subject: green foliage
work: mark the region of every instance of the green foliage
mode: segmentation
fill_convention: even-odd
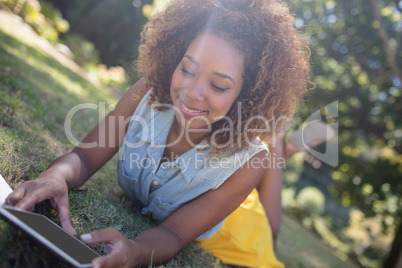
[[[61,13],[50,4],[48,3],[41,3],[37,0],[0,0],[0,7],[4,6],[8,8],[14,13],[18,15],[23,18],[25,22],[29,24],[38,34],[50,41],[55,42],[57,41],[60,33],[66,33],[69,29],[69,23],[61,17]]]
[[[88,65],[97,65],[100,61],[99,57],[99,53],[94,44],[85,39],[79,35],[70,33],[66,35],[62,38],[63,43],[71,50],[74,56],[74,61],[79,65],[84,67]]]
[[[296,13],[298,26],[303,29],[311,43],[313,79],[317,85],[315,93],[300,114],[306,118],[312,110],[316,110],[334,101],[339,101],[339,114],[338,118],[339,130],[340,164],[333,171],[333,177],[336,182],[332,190],[342,201],[344,205],[356,205],[368,215],[372,215],[376,213],[397,215],[402,207],[400,202],[397,210],[372,210],[379,201],[384,201],[392,196],[401,196],[402,188],[399,182],[402,172],[402,161],[400,155],[402,151],[402,121],[401,76],[397,69],[391,67],[392,63],[387,55],[387,50],[396,63],[402,62],[400,31],[401,8],[397,1],[376,1],[376,6],[372,6],[369,2],[358,0],[325,1],[319,0],[304,2],[289,0],[290,6]],[[381,29],[386,32],[388,39],[385,43],[381,38]],[[377,8],[381,16],[381,22],[375,18],[374,13]],[[371,191],[364,191],[364,185],[370,185]],[[324,111],[321,115],[326,122]],[[383,185],[387,190],[387,195],[383,190]],[[335,123],[332,118],[328,123]]]
[[[315,0],[305,1],[287,0],[292,11],[296,13],[296,27],[300,28],[310,42],[313,79],[317,86],[315,92],[300,111],[300,118],[307,118],[313,111],[321,109],[322,120],[328,123],[339,123],[339,165],[331,171],[334,182],[330,190],[340,201],[345,206],[359,207],[367,217],[376,216],[381,220],[384,232],[391,230],[400,223],[402,212],[402,186],[399,181],[402,176],[402,116],[402,100],[401,96],[402,84],[401,67],[402,57],[401,30],[402,9],[400,1],[326,0]],[[339,116],[334,119],[327,119],[323,107],[335,101],[339,101]],[[373,251],[370,258],[379,260],[385,256]],[[322,172],[324,165],[317,169]]]
[[[307,215],[312,215],[312,216],[321,214],[324,210],[325,202],[324,195],[317,188],[313,187],[306,187],[300,191],[296,197],[296,202],[297,202],[300,213]]]
[[[304,221],[306,227],[312,230],[312,225],[311,218],[318,216],[323,214],[325,207],[325,198],[321,191],[315,187],[310,186],[304,188],[295,195],[295,188],[287,188],[283,189],[282,194],[282,205],[287,212],[298,219],[303,222]]]
[[[125,67],[126,70],[131,70],[131,62],[136,59],[139,42],[139,36],[143,26],[146,22],[146,18],[143,14],[141,6],[151,2],[151,0],[139,1],[140,6],[134,5],[136,1],[128,0],[111,1],[105,0],[101,1],[95,0],[89,0],[85,1],[77,0],[64,1],[48,0],[61,10],[64,16],[69,22],[71,26],[71,33],[78,34],[93,43],[99,51],[102,62],[109,66],[114,66],[119,65]]]

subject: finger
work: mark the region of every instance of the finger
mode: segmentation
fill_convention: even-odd
[[[102,242],[105,242],[120,238],[121,237],[125,237],[119,232],[113,228],[106,228],[108,229],[98,230],[94,231],[90,233],[81,235],[81,240],[85,242],[87,244],[94,244]]]
[[[111,248],[110,244],[106,243],[102,243],[105,251],[108,255],[109,254],[112,252],[112,248]]]
[[[40,202],[46,199],[47,198],[37,193],[33,193],[33,194],[26,195],[14,206],[21,209],[23,210],[32,211],[33,211],[35,204]]]
[[[24,198],[25,194],[25,187],[21,186],[20,186],[11,193],[8,196],[5,201],[5,203],[9,205],[14,206]]]
[[[123,267],[123,265],[127,263],[127,256],[126,256],[119,251],[116,251],[112,253],[112,254],[94,259],[92,263],[92,267],[96,268],[100,268],[100,267],[104,268],[108,268],[108,267],[112,268],[119,267]]]
[[[58,206],[58,205],[54,198],[50,198],[52,199],[49,199],[49,202],[51,206],[54,210],[57,210]]]
[[[69,212],[69,207],[68,198],[66,197],[64,198],[63,198],[57,206],[57,209],[59,216],[60,221],[63,228],[64,229],[69,233],[74,236],[77,236],[77,234],[74,228],[73,228],[70,211]]]

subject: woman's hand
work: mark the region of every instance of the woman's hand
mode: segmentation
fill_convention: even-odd
[[[92,262],[92,267],[97,268],[101,267],[104,268],[108,267],[115,268],[124,268],[133,267],[134,263],[135,247],[134,242],[128,239],[120,232],[113,228],[107,228],[109,229],[98,230],[87,234],[81,235],[81,239],[84,243],[89,244],[94,244],[98,243],[103,242],[106,251],[109,255],[103,257],[97,258]]]
[[[32,211],[34,208],[35,204],[45,200],[49,200],[52,207],[54,209],[58,212],[59,217],[62,227],[69,233],[75,236],[77,235],[72,225],[69,209],[68,194],[68,188],[65,180],[59,175],[54,175],[54,173],[44,172],[37,179],[23,183],[12,192],[6,199],[6,204],[25,210]]]

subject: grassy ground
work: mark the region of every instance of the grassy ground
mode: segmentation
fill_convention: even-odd
[[[29,27],[16,17],[0,9],[0,172],[10,185],[14,188],[23,181],[33,179],[47,167],[53,159],[72,148],[71,144],[65,136],[64,125],[65,116],[71,108],[80,103],[98,103],[102,101],[106,103],[106,107],[117,102],[116,92],[110,90],[99,84],[89,81],[84,71],[56,51],[45,41],[32,32]],[[130,238],[134,238],[138,233],[152,226],[150,220],[138,213],[138,206],[125,198],[116,181],[116,158],[112,160],[87,183],[79,190],[71,190],[69,194],[73,224],[79,234],[96,229],[115,227]],[[343,261],[332,253],[330,248],[325,245],[315,236],[285,215],[277,250],[278,257],[288,267],[354,267],[349,263]],[[1,267],[70,267],[31,241],[20,232],[0,219],[0,259]],[[180,252],[166,267],[225,267],[193,244]],[[99,120],[97,111],[88,109],[79,113],[79,120],[73,118],[73,134],[78,139],[82,138]],[[47,203],[38,205],[36,209],[57,221],[57,217],[49,208]],[[96,250],[104,254],[102,246],[94,246]]]

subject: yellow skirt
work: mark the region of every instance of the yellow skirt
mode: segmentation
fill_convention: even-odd
[[[276,259],[273,246],[273,242],[271,229],[263,207],[259,200],[258,192],[255,188],[243,203],[231,214],[225,220],[221,229],[210,238],[197,240],[202,248],[221,260],[225,264],[252,267],[259,267],[282,268],[285,266]]]

